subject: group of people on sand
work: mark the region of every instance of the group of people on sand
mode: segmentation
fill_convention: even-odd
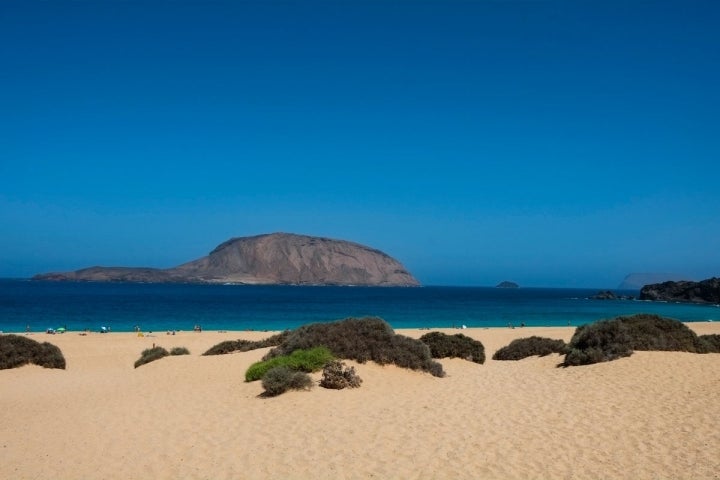
[[[201,325],[197,324],[193,327],[193,331],[197,332],[201,332],[203,330],[202,329]],[[134,329],[136,333],[137,331],[138,336],[144,336],[141,331],[140,327],[136,325]],[[166,335],[175,335],[177,334],[177,330],[173,329],[174,330],[168,330],[166,331]],[[152,334],[152,331],[149,331],[148,334]]]
[[[508,323],[508,328],[514,329],[515,327],[512,323]],[[521,328],[525,327],[525,323],[523,322],[521,322],[520,325]]]
[[[63,333],[67,330],[67,326],[63,326],[56,329],[50,328],[46,329],[46,333],[50,334]],[[135,325],[133,328],[134,332],[140,336],[144,336],[144,335],[139,325]],[[106,326],[101,326],[98,333],[109,333],[111,330],[111,328]],[[198,332],[202,332],[202,328],[200,324],[196,324],[193,328],[193,331]],[[168,330],[166,335],[176,335],[177,330]],[[90,329],[86,329],[79,333],[82,335],[86,335],[90,333]],[[31,334],[30,325],[27,325],[25,331],[26,334]],[[152,334],[151,330],[148,334]],[[1,330],[0,333],[4,333]]]

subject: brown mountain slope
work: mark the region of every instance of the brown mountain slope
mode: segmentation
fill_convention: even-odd
[[[33,278],[37,280],[153,282],[224,283],[318,285],[409,286],[416,286],[420,283],[396,260],[382,252],[353,242],[285,233],[235,238],[221,244],[207,256],[169,269],[114,267],[93,267],[72,272],[40,274]]]

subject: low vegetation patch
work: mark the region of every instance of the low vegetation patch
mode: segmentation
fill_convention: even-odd
[[[495,360],[520,360],[532,356],[545,356],[554,353],[567,354],[567,346],[563,340],[546,338],[546,337],[533,336],[531,337],[518,339],[514,340],[508,345],[496,351],[492,358]]]
[[[262,379],[262,385],[265,391],[265,396],[277,396],[289,390],[308,390],[312,388],[313,382],[310,376],[304,372],[294,370],[288,366],[280,365],[272,368],[266,372]]]
[[[135,362],[134,367],[137,368],[140,366],[162,358],[169,355],[169,353],[166,349],[162,347],[157,346],[152,348],[146,349],[141,353],[141,357]]]
[[[720,353],[720,334],[709,334],[707,335],[702,335],[698,337],[699,341],[702,346],[703,352],[701,353]]]
[[[396,334],[387,322],[378,318],[368,317],[358,319],[354,318],[328,323],[318,323],[306,325],[290,332],[281,344],[271,350],[264,358],[269,359],[279,356],[287,355],[297,350],[325,346],[338,358],[355,360],[361,363],[373,361],[379,364],[394,364],[401,367],[428,372],[437,377],[445,376],[442,365],[432,359],[428,346],[418,340]]]
[[[288,355],[275,357],[252,364],[246,372],[245,377],[246,381],[250,382],[262,379],[272,369],[282,366],[294,371],[311,372],[318,371],[334,358],[330,350],[325,347],[318,347],[306,350],[297,350]]]
[[[185,347],[175,347],[170,350],[169,354],[172,356],[181,355],[188,355],[190,354],[189,350]]]
[[[280,333],[259,341],[252,341],[240,339],[236,340],[224,341],[212,347],[203,354],[205,356],[226,354],[236,352],[244,352],[262,348],[272,347],[280,345],[282,341],[286,338],[290,331],[285,331]]]
[[[428,346],[433,358],[460,358],[480,364],[485,363],[485,353],[483,344],[480,342],[460,333],[452,335],[448,335],[441,332],[431,332],[422,336],[420,340]]]
[[[327,364],[323,369],[323,374],[320,382],[320,386],[325,388],[332,389],[356,388],[360,387],[362,380],[356,373],[354,367],[346,367],[344,363],[336,360]]]
[[[654,315],[644,314],[617,318],[626,326],[632,341],[632,349],[646,351],[680,351],[696,353],[703,351],[697,334],[683,323],[679,321]]]
[[[19,367],[28,364],[34,364],[46,368],[66,369],[66,362],[60,349],[55,345],[45,342],[41,343],[27,337],[18,335],[0,335],[0,369],[9,369]]]
[[[698,353],[706,353],[708,348],[712,346],[712,340],[701,341],[694,332],[681,322],[655,315],[640,314],[626,317],[619,317],[582,326],[577,329],[568,346],[568,351],[563,366],[585,365],[613,360],[631,355],[634,350],[649,351],[680,351]]]

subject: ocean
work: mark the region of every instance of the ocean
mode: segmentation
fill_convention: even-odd
[[[502,289],[487,287],[450,287],[432,286],[413,288],[214,285],[39,282],[23,280],[0,280],[0,332],[43,332],[49,328],[65,327],[70,331],[88,330],[97,331],[104,327],[116,332],[133,331],[136,326],[145,331],[192,330],[196,324],[207,330],[283,330],[314,322],[327,322],[349,317],[376,316],[384,319],[394,328],[505,327],[510,326],[576,326],[615,316],[639,313],[652,313],[684,321],[720,320],[720,306],[621,300],[591,300],[597,289],[526,288]],[[636,295],[633,291],[617,293]]]

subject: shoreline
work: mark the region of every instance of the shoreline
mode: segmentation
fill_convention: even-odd
[[[74,331],[89,329],[97,332],[103,325],[114,331],[131,332],[136,324],[146,331],[188,330],[199,323],[207,330],[279,330],[313,323],[371,316],[382,318],[395,328],[448,328],[464,324],[473,328],[518,326],[522,323],[531,326],[575,326],[624,315],[647,313],[684,321],[720,320],[720,308],[708,305],[617,300],[588,300],[598,290],[557,288],[500,289],[491,287],[355,288],[327,287],[246,287],[151,284],[80,284],[17,282],[5,282],[0,289],[0,331],[23,334],[28,325],[33,332],[42,333],[49,328],[66,327]]]
[[[267,349],[207,357],[200,354],[222,340],[259,340],[276,332],[192,331],[137,337],[133,332],[41,334],[29,337],[58,345],[67,360],[67,370],[45,369],[31,365],[0,372],[1,478],[41,478],[129,479],[173,477],[195,479],[265,478],[322,479],[386,478],[583,479],[718,478],[720,439],[715,419],[720,389],[720,355],[677,352],[642,352],[611,362],[580,367],[558,368],[559,354],[507,362],[491,360],[494,351],[515,339],[535,335],[569,340],[576,327],[431,329],[448,333],[463,333],[484,343],[487,360],[483,366],[458,359],[440,359],[448,375],[444,379],[396,367],[350,362],[364,381],[359,389],[335,391],[318,387],[263,400],[260,382],[244,383],[244,372],[250,364],[260,359]],[[178,346],[189,348],[190,355],[164,358],[135,369],[132,364],[154,343],[167,349]],[[720,333],[720,322],[689,322],[688,326],[699,334]],[[424,329],[395,329],[398,333],[416,338],[428,332]]]
[[[513,325],[507,326],[469,326],[405,327],[393,328],[396,332],[409,331],[441,331],[445,333],[453,332],[460,333],[467,331],[490,330],[518,330],[567,328],[573,330],[583,325]],[[193,328],[185,329],[151,331],[145,330],[139,331],[145,336],[172,336],[174,330],[175,334],[186,333],[244,334],[276,334],[286,330],[293,330],[293,328],[282,330],[248,329],[204,329],[200,332],[196,332]],[[36,336],[46,336],[51,339],[55,335],[111,335],[128,334],[135,335],[139,332],[131,330],[109,330],[105,332],[98,330],[73,330],[69,329],[64,332],[49,333],[40,330],[20,331],[6,331],[0,330],[0,335],[7,334]],[[693,320],[681,321],[687,326],[718,323],[714,319]],[[342,319],[328,321],[310,322],[308,323],[328,323],[342,320]],[[600,318],[595,321],[605,320]]]

